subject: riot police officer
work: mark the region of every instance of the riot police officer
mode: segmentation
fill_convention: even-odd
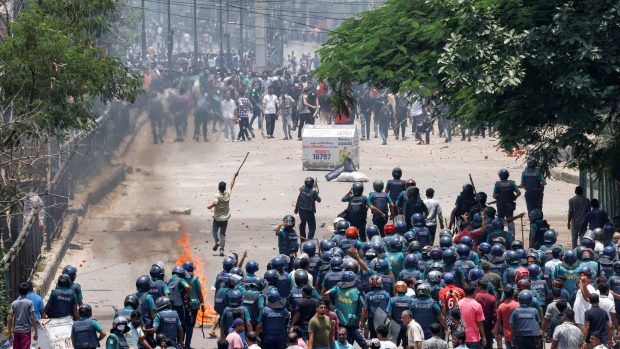
[[[149,272],[152,281],[151,286],[149,293],[155,302],[161,297],[165,296],[169,296],[170,292],[167,284],[164,280],[165,276],[165,272],[163,268],[158,264],[153,264]],[[126,317],[128,320],[129,318],[127,315]]]
[[[100,341],[105,338],[107,334],[102,325],[98,323],[96,319],[91,319],[92,313],[92,309],[90,305],[86,304],[82,304],[79,309],[79,320],[73,323],[71,333],[71,339],[74,349],[92,349],[100,347]]]
[[[368,327],[370,334],[370,338],[376,338],[377,336],[376,330],[374,324],[374,318],[379,310],[385,314],[390,314],[392,310],[391,295],[383,289],[382,279],[380,275],[372,275],[369,280],[370,287],[370,291],[366,293],[362,313],[362,323],[368,318]]]
[[[523,349],[535,347],[536,349],[538,347],[537,343],[540,343],[541,329],[541,325],[542,323],[539,312],[532,306],[533,296],[532,291],[524,290],[518,294],[519,307],[513,310],[510,321],[513,325],[513,341],[517,349]]]
[[[137,291],[134,295],[139,299],[139,305],[138,309],[140,312],[145,329],[151,329],[156,313],[156,306],[154,301],[151,295],[149,294],[152,284],[150,277],[146,275],[141,275],[136,281],[136,287]]]
[[[534,159],[529,159],[527,162],[527,168],[522,172],[521,181],[519,187],[525,189],[524,197],[526,202],[528,214],[535,209],[542,209],[544,190],[546,183],[543,173],[537,168],[538,164],[538,161]]]
[[[509,176],[509,171],[506,169],[501,169],[498,174],[500,180],[495,183],[493,192],[493,196],[497,201],[497,217],[505,219],[509,217],[512,217],[516,208],[516,204],[515,200],[521,195],[521,192],[513,180],[508,180]],[[509,232],[514,235],[514,225],[511,221],[509,224]]]
[[[316,207],[316,202],[321,202],[318,189],[318,188],[313,177],[307,177],[304,182],[304,186],[299,189],[299,195],[298,195],[294,212],[299,215],[300,219],[299,231],[302,238],[306,239],[306,222],[308,225],[308,240],[313,240],[316,229],[316,221],[315,217]]]
[[[200,280],[194,274],[196,267],[194,263],[190,261],[186,261],[182,266],[188,277],[184,280],[189,284],[190,288],[189,296],[190,306],[187,310],[185,325],[185,348],[191,348],[191,342],[193,334],[193,329],[196,322],[199,309],[202,309],[204,313],[204,297]]]
[[[284,349],[286,345],[287,324],[291,315],[286,308],[279,293],[275,288],[269,291],[267,298],[267,302],[262,313],[260,315],[258,321],[257,334],[261,335],[261,346],[267,348]]]
[[[77,272],[77,268],[72,265],[68,265],[63,268],[62,273],[63,274],[68,274],[71,280],[71,287],[70,287],[74,292],[77,298],[78,306],[81,306],[83,302],[83,296],[80,284],[76,282]]]
[[[125,296],[124,304],[124,308],[120,309],[115,312],[114,318],[119,317],[117,316],[122,316],[128,319],[131,317],[131,313],[136,310],[138,310],[140,304],[139,301],[138,297],[132,294]]]
[[[167,339],[171,341],[174,346],[180,346],[184,338],[184,327],[177,311],[173,310],[171,300],[167,297],[162,297],[156,302],[156,307],[158,312],[153,322],[153,328],[155,329],[156,333],[165,335]]]
[[[69,275],[65,274],[61,274],[58,279],[57,288],[52,291],[43,312],[50,318],[60,318],[68,316],[72,316],[74,320],[78,319],[77,297],[71,287],[71,280]]]
[[[313,280],[317,280],[320,268],[322,264],[321,256],[317,253],[316,248],[316,244],[311,241],[305,241],[302,245],[302,252],[308,255],[308,271],[313,278]]]
[[[423,329],[425,339],[431,338],[430,325],[434,323],[441,323],[445,327],[441,313],[440,307],[435,300],[431,298],[431,290],[428,284],[422,283],[417,289],[417,297],[413,302],[411,309],[413,316]]]
[[[189,297],[191,290],[189,283],[185,280],[187,275],[186,271],[181,267],[177,266],[172,269],[172,275],[168,283],[168,286],[170,290],[170,294],[169,301],[170,301],[172,310],[176,311],[180,320],[184,327],[187,321],[186,317],[189,310]],[[183,342],[179,342],[180,345]]]
[[[364,187],[361,182],[355,182],[347,193],[341,200],[343,202],[349,202],[346,211],[346,220],[349,221],[350,225],[354,226],[358,229],[359,237],[362,242],[366,242],[366,235],[365,230],[366,226],[368,205],[367,202],[367,198],[363,195]]]
[[[295,226],[295,218],[291,215],[285,215],[282,222],[275,230],[275,233],[278,238],[278,246],[279,254],[289,256],[293,256],[297,253],[299,249],[299,245],[297,233],[294,228]]]
[[[106,349],[128,349],[129,346],[124,334],[130,331],[129,324],[129,320],[122,316],[119,316],[114,319],[112,324],[112,328],[111,332],[106,341]]]
[[[395,285],[395,290],[396,296],[392,297],[391,300],[392,306],[391,317],[398,325],[400,329],[396,342],[396,344],[398,347],[402,341],[403,344],[403,348],[408,348],[407,343],[406,326],[403,325],[401,317],[403,311],[410,310],[413,303],[413,298],[406,295],[407,291],[407,283],[404,281],[398,281]],[[414,256],[416,255],[410,254],[409,256]]]
[[[367,199],[367,204],[371,210],[372,216],[372,220],[373,224],[377,226],[382,237],[384,236],[383,227],[388,221],[389,210],[393,203],[392,199],[387,193],[383,191],[384,186],[383,181],[379,180],[373,181],[373,186],[374,192],[369,193]]]
[[[235,318],[241,318],[245,323],[249,331],[253,330],[252,329],[251,320],[251,316],[248,309],[243,305],[243,293],[238,290],[234,290],[229,293],[228,298],[228,306],[224,310],[221,315],[219,323],[221,332],[221,337],[223,338],[230,333],[231,327],[233,322]]]
[[[401,179],[402,175],[402,169],[399,167],[395,167],[392,171],[392,179],[388,180],[385,189],[385,191],[393,202],[396,202],[398,195],[406,189],[406,180]]]

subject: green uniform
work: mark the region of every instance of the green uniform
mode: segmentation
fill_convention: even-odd
[[[361,315],[361,311],[364,303],[364,298],[360,290],[354,287],[345,289],[340,288],[338,285],[329,290],[329,293],[335,295],[335,311],[338,317],[340,325],[345,326],[358,326]]]
[[[191,288],[189,298],[190,298],[191,308],[192,309],[194,310],[199,309],[200,305],[200,296],[202,293],[202,286],[199,279],[195,276],[191,276],[189,279],[185,279],[189,284]]]

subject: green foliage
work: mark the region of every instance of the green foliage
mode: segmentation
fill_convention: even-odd
[[[5,125],[0,131],[0,141],[3,146],[11,148],[27,138],[63,137],[68,130],[88,128],[96,117],[92,110],[92,103],[96,98],[106,102],[116,99],[133,101],[141,91],[139,74],[125,67],[119,59],[105,55],[101,48],[95,45],[95,41],[110,30],[109,15],[113,20],[117,13],[114,1],[110,0],[45,0],[41,6],[31,3],[10,26],[13,35],[6,38],[0,48],[0,103],[11,108],[14,122]]]
[[[538,157],[550,167],[557,163],[559,151],[570,148],[574,157],[569,165],[601,174],[620,171],[620,119],[618,115],[620,56],[620,3],[616,1],[598,0],[575,2],[541,0],[522,2],[514,0],[390,0],[383,6],[344,22],[331,36],[321,50],[322,64],[317,74],[334,85],[338,100],[346,98],[349,86],[356,82],[365,82],[397,92],[438,97],[450,104],[452,113],[462,124],[487,122],[499,132],[501,146],[507,150],[526,145],[531,155]]]
[[[5,328],[8,315],[11,304],[11,301],[8,293],[6,289],[5,270],[2,268],[0,268],[0,327],[0,333],[5,333]]]

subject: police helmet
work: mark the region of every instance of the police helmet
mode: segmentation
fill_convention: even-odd
[[[379,180],[375,180],[373,183],[373,188],[376,192],[380,192],[383,191],[384,187],[384,185],[383,181]]]
[[[476,229],[480,228],[482,225],[482,218],[480,214],[479,213],[475,213],[472,218],[472,219],[471,223],[473,228]]]
[[[341,258],[345,256],[346,255],[343,249],[339,247],[335,246],[337,247],[332,248],[331,250],[334,257],[341,257]]]
[[[315,181],[313,177],[307,177],[304,181],[304,185],[307,187],[313,187],[315,183]]]
[[[486,203],[487,199],[488,198],[486,193],[484,192],[479,192],[475,194],[474,199],[478,202],[484,204]]]
[[[448,229],[442,229],[439,233],[439,237],[442,238],[440,237],[447,236],[452,237],[452,232]]]
[[[159,265],[155,264],[153,264],[150,269],[149,273],[151,277],[151,278],[163,280],[165,277],[165,271]]]
[[[177,275],[181,277],[185,277],[186,276],[186,272],[185,271],[182,267],[176,266],[175,266],[172,271],[173,276],[174,275]],[[232,272],[232,269],[231,270]]]
[[[508,272],[507,277],[508,275],[508,281],[511,285],[512,284],[516,283],[516,269],[509,269]]]
[[[451,238],[447,236],[444,236],[440,238],[439,244],[442,249],[446,249],[451,247],[452,245],[452,240]]]
[[[509,171],[506,169],[500,169],[498,173],[500,180],[507,180],[509,177]]]
[[[264,275],[264,279],[266,280],[269,285],[273,286],[277,283],[279,276],[279,275],[278,271],[274,269],[269,269],[271,270],[267,270]]]
[[[430,297],[431,293],[431,289],[429,284],[425,283],[423,283],[419,285],[416,290],[416,295],[417,293],[418,297]]]
[[[577,260],[577,256],[574,250],[566,250],[563,255],[563,260],[567,265],[571,265],[575,263]]]
[[[375,266],[375,271],[377,271],[379,273],[385,274],[389,273],[389,263],[385,258],[381,258],[377,260]]]
[[[273,268],[279,271],[283,271],[285,264],[286,263],[284,257],[279,255],[273,258],[272,257],[271,264],[272,268]]]
[[[441,281],[443,278],[443,274],[441,271],[435,270],[433,270],[429,272],[428,277],[428,281],[433,284],[438,285]]]
[[[196,268],[194,263],[191,261],[187,261],[183,263],[182,267],[185,271],[190,272],[194,272]]]
[[[436,247],[432,247],[430,252],[430,256],[433,261],[438,261],[442,260],[443,256],[443,252],[440,248],[435,246]]]
[[[392,175],[394,179],[400,179],[402,176],[402,169],[399,167],[395,167],[392,171]]]
[[[504,245],[497,243],[492,246],[490,251],[491,255],[495,257],[499,257],[503,256],[505,252],[505,248]]]
[[[383,243],[373,242],[371,245],[372,249],[374,249],[378,255],[384,253]]]
[[[368,237],[369,238],[373,238],[371,237],[375,236],[379,235],[379,230],[377,226],[373,224],[366,226],[366,233]]]
[[[369,282],[370,288],[374,288],[381,289],[383,286],[383,281],[381,276],[375,274],[370,277]]]
[[[152,285],[152,281],[150,277],[146,275],[141,275],[136,281],[136,287],[137,291],[142,292],[148,292],[150,289]]]
[[[291,215],[287,215],[283,217],[283,222],[285,227],[287,228],[291,228],[295,226],[295,217]]]
[[[518,281],[517,282],[517,286],[518,290],[522,291],[525,290],[530,290],[531,288],[531,283],[529,279],[525,278],[526,279],[521,279]]]
[[[235,274],[229,274],[228,277],[227,283],[227,287],[231,288],[231,289],[236,287],[239,283],[241,283],[243,279],[244,278],[239,275]]]
[[[543,213],[541,209],[533,209],[530,213],[530,221],[535,221],[542,220],[543,218]]]
[[[527,268],[529,275],[530,278],[534,280],[540,279],[539,278],[540,274],[541,276],[542,271],[539,265],[537,264],[529,264]]]
[[[232,257],[228,256],[224,258],[222,262],[223,270],[226,272],[230,272],[230,269],[237,265],[236,264],[235,260]]]
[[[356,276],[353,272],[349,271],[344,271],[341,277],[341,281],[338,285],[344,288],[348,288],[353,287],[356,285]]]
[[[469,183],[465,183],[462,188],[462,192],[469,193],[473,193],[474,189],[472,185]]]
[[[165,296],[158,298],[155,305],[156,305],[156,310],[159,311],[172,308],[171,307],[171,302],[170,298],[169,298]],[[240,292],[238,291],[237,291],[235,292]],[[231,294],[230,292],[229,295]]]
[[[62,271],[62,274],[66,274],[70,276],[71,283],[72,282],[74,282],[76,278],[77,274],[77,269],[75,266],[71,265],[68,265],[64,267]]]
[[[243,303],[243,295],[241,291],[237,290],[231,290],[233,291],[229,292],[227,296],[228,304],[231,307],[238,307],[242,305]]]
[[[63,274],[60,275],[58,279],[58,286],[62,287],[63,288],[70,288],[72,283],[71,284],[71,279],[69,275],[63,273]]]
[[[350,271],[356,273],[360,272],[359,271],[359,263],[355,260],[349,257],[345,258],[342,266],[342,270],[345,271]]]
[[[395,225],[391,223],[386,223],[384,227],[384,234],[386,235],[390,235],[395,234],[396,230]]]
[[[620,261],[617,261],[613,263],[613,267],[614,273],[620,273]]]
[[[469,246],[462,243],[459,243],[456,248],[456,251],[459,257],[462,258],[468,258],[470,254],[470,250]]]
[[[527,160],[527,167],[530,168],[536,168],[538,165],[538,161],[536,159],[532,158],[531,158]]]
[[[574,251],[575,251],[576,256],[578,260],[582,260],[583,256],[583,253],[586,248],[584,245],[580,245],[576,247]],[[582,242],[583,244],[583,239]]]
[[[351,238],[357,239],[359,235],[358,230],[355,226],[350,226],[350,227],[346,229],[345,234],[346,237]]]
[[[308,275],[307,271],[302,269],[299,269],[294,272],[294,280],[297,287],[302,287],[308,284]]]
[[[496,217],[491,222],[491,226],[494,231],[503,231],[504,227],[504,222],[502,218]]]
[[[126,307],[130,307],[135,310],[137,310],[139,306],[139,301],[138,297],[133,294],[132,294],[125,296],[124,305]]]
[[[430,252],[431,254],[432,248],[433,247],[429,245],[425,245],[421,250],[421,254],[424,260],[425,259],[430,259],[431,257]]]
[[[323,245],[322,250],[323,252],[327,252],[334,248],[336,246],[335,242],[331,241],[328,241]]]
[[[377,253],[372,247],[365,252],[364,256],[367,261],[370,261],[377,257]]]
[[[314,242],[310,241],[305,241],[302,245],[302,252],[308,254],[308,256],[312,257],[315,253],[316,255],[316,245]]]
[[[239,267],[235,267],[230,270],[231,275],[232,274],[238,275],[242,277],[246,276],[244,274],[244,273],[243,269]]]
[[[599,227],[593,230],[593,234],[594,240],[602,241],[605,237],[605,234],[603,228]]]
[[[591,281],[594,274],[594,273],[590,267],[586,265],[584,265],[579,269],[579,273],[580,275],[582,274],[587,277],[588,277]]]
[[[484,276],[484,272],[480,269],[476,268],[472,269],[471,269],[468,274],[468,277],[471,282],[476,281],[480,279]]]
[[[519,240],[514,240],[511,244],[510,248],[512,249],[510,250],[516,251],[524,248],[523,242]]]
[[[407,284],[403,281],[398,281],[397,283],[396,281],[394,288],[396,293],[401,294],[406,293],[407,291]]]
[[[387,245],[389,252],[401,252],[402,248],[402,245],[400,240],[396,238],[395,238],[388,239],[387,244]]]
[[[425,221],[424,217],[422,213],[414,213],[411,218],[411,221],[414,226],[423,226],[425,225]]]
[[[88,304],[82,304],[79,308],[79,315],[80,317],[89,318],[92,316],[92,307]]]
[[[457,259],[457,255],[455,249],[450,247],[451,248],[448,248],[443,251],[442,258],[445,264],[451,264],[455,263]]]
[[[548,229],[543,235],[543,237],[544,243],[551,244],[553,244],[557,242],[557,233],[552,229]]]
[[[395,225],[396,232],[401,235],[405,234],[407,231],[407,226],[405,222],[403,221],[397,221]]]
[[[403,234],[403,238],[407,241],[408,244],[414,241],[416,236],[414,232],[410,230],[411,231],[408,231]]]
[[[581,245],[583,246],[577,246],[580,247],[593,249],[595,246],[595,242],[591,238],[587,237],[584,235],[581,240]]]
[[[339,234],[344,235],[346,231],[346,230],[350,225],[350,223],[349,222],[345,220],[342,220],[337,223],[336,230],[338,233]]]
[[[126,333],[129,329],[128,324],[129,320],[123,316],[119,316],[115,318],[114,317],[112,325],[113,329]]]
[[[364,187],[362,182],[354,182],[352,186],[352,192],[355,196],[359,196],[363,194],[364,188]]]
[[[447,272],[449,273],[444,274],[443,278],[444,282],[446,285],[450,285],[454,283],[454,280],[455,278],[453,273]]]
[[[478,245],[478,250],[483,254],[489,254],[491,250],[491,245],[487,242],[483,242]]]
[[[506,251],[506,262],[511,265],[519,264],[520,263],[520,259],[516,251],[510,250],[508,251]]]
[[[473,240],[470,236],[464,235],[466,236],[462,236],[459,242],[460,244],[464,244],[469,247],[470,251],[474,246],[474,242]]]
[[[520,263],[523,264],[527,264],[527,260],[528,256],[526,251],[522,248],[518,248],[520,249],[516,249],[515,252],[516,253]]]
[[[419,247],[420,245],[418,241],[416,240],[412,241],[411,241],[408,246],[408,252],[411,253],[419,252]]]
[[[603,232],[604,236],[609,237],[610,237],[613,235],[614,231],[614,226],[611,224],[610,223],[606,223],[603,227]]]
[[[416,255],[412,253],[410,253],[405,257],[404,264],[405,268],[410,269],[417,269],[418,264],[418,260]]]
[[[246,262],[245,269],[248,274],[252,274],[256,273],[259,269],[259,264],[254,260],[248,260],[250,261]]]
[[[608,246],[604,247],[602,254],[607,258],[612,261],[614,261],[616,258],[617,254],[616,249],[612,246]]]
[[[340,257],[333,257],[330,261],[330,267],[332,271],[341,271],[342,269],[343,259]]]

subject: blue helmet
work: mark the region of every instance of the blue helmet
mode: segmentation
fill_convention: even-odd
[[[321,250],[324,252],[328,251],[335,247],[336,247],[336,243],[332,241],[326,240],[325,240],[324,244],[321,245]]]
[[[240,276],[243,277],[244,275],[243,269],[239,267],[235,267],[230,270],[230,274],[235,274]]]
[[[532,292],[528,290],[522,290],[521,292],[520,290],[518,297],[519,303],[521,307],[528,307],[531,305],[533,298]]]
[[[579,271],[579,274],[583,274],[588,277],[591,281],[594,274],[591,268],[586,265],[584,266],[582,266]]]
[[[543,217],[543,213],[541,209],[533,209],[530,213],[530,221],[535,221],[542,220],[544,216]]]
[[[375,270],[376,272],[385,274],[389,273],[389,263],[385,258],[381,258],[377,260],[375,266]]]
[[[152,277],[150,278],[163,280],[165,276],[165,272],[159,265],[155,264],[151,266],[150,271],[150,275]]]
[[[248,260],[250,261],[246,262],[245,269],[247,273],[252,274],[256,273],[259,269],[259,265],[256,261],[252,260]]]
[[[614,227],[612,224],[608,223],[606,223],[603,227],[603,233],[605,237],[609,237],[613,235],[614,231]]]
[[[371,261],[375,258],[377,257],[377,252],[372,248],[370,248],[365,252],[364,257],[367,261]]]
[[[531,264],[527,267],[529,275],[529,276],[532,280],[536,280],[539,279],[540,274],[541,276],[542,271],[539,265],[537,264]]]
[[[342,273],[341,280],[339,284],[340,287],[347,288],[354,287],[356,283],[356,275],[351,271],[346,271]]]
[[[194,272],[195,268],[196,268],[194,263],[191,261],[187,261],[183,263],[182,267],[185,271],[190,272]]]
[[[442,258],[445,264],[453,264],[457,259],[456,251],[452,248],[448,248],[443,251]]]
[[[448,229],[443,229],[439,232],[439,236],[440,238],[444,236],[448,236],[452,238],[452,232]]]
[[[473,228],[476,229],[481,227],[482,225],[482,218],[480,214],[479,213],[475,213],[472,218],[472,222],[471,223]]]
[[[613,261],[616,258],[617,254],[616,249],[612,246],[605,246],[602,255]]]
[[[403,235],[406,231],[407,233],[407,228],[406,223],[402,221],[398,221],[395,225],[396,231],[399,235]]]
[[[243,294],[238,290],[232,290],[227,294],[227,298],[229,306],[232,307],[240,307],[243,303]]]
[[[500,180],[507,180],[509,177],[509,171],[506,169],[500,169],[498,173]]]
[[[308,256],[312,257],[316,252],[316,245],[314,242],[310,241],[307,241],[302,244],[302,252],[308,254]]]
[[[71,265],[68,265],[63,268],[62,273],[63,274],[69,275],[71,282],[74,282],[76,278],[77,274],[77,269],[75,266]]]
[[[499,257],[503,256],[505,252],[505,248],[504,245],[497,243],[491,247],[491,251],[490,252],[492,256]]]
[[[442,249],[446,249],[451,247],[452,245],[452,240],[451,238],[447,236],[444,236],[440,238],[439,244]]]
[[[422,213],[414,213],[411,217],[411,221],[414,226],[423,226],[425,225],[425,221],[424,217]]]
[[[346,230],[350,225],[350,223],[349,222],[345,220],[342,220],[337,223],[336,230],[338,234],[343,235],[345,234]]]
[[[267,283],[272,286],[275,286],[279,278],[279,274],[277,270],[273,269],[269,269],[264,275],[264,278]]]
[[[563,255],[563,260],[567,265],[571,265],[575,263],[577,261],[577,257],[576,253],[572,250],[566,250]]]
[[[408,242],[406,243],[410,243],[415,240],[416,235],[415,234],[413,231],[409,230],[403,234],[403,238]]]
[[[582,258],[583,253],[586,248],[582,245],[578,245],[574,250],[577,257],[577,259],[581,260]]]
[[[329,263],[331,259],[332,257],[333,259],[333,253],[331,251],[327,251],[322,254],[322,262],[325,263]]]
[[[528,257],[527,253],[523,248],[515,250],[515,251],[520,261],[520,263],[524,264],[527,263],[527,259]]]
[[[420,248],[419,249],[420,245],[419,242],[416,240],[412,241],[411,241],[408,246],[408,252],[412,253],[419,252]]]
[[[175,275],[175,274],[179,276],[183,277],[187,274],[185,274],[185,270],[181,267],[177,266],[175,266],[172,271],[172,274]]]
[[[392,238],[387,241],[388,249],[391,252],[401,252],[402,248],[402,245],[399,239],[395,238]]]
[[[510,248],[510,249],[516,251],[524,248],[523,242],[519,240],[515,240],[511,243]]]
[[[504,228],[504,222],[502,218],[497,217],[492,220],[491,223],[492,230],[497,231],[502,231]]]
[[[470,248],[468,245],[461,243],[459,243],[456,248],[456,251],[459,257],[462,258],[468,258],[470,254]]]
[[[340,257],[333,257],[330,261],[330,266],[332,271],[341,271],[342,269],[343,259]]]
[[[516,277],[517,279],[517,273],[516,269],[509,269],[508,274],[508,282],[511,284],[513,284],[517,282]]]
[[[230,269],[236,266],[236,262],[235,261],[232,257],[228,256],[224,258],[222,262],[224,272],[230,272]]]
[[[378,254],[380,254],[384,253],[384,251],[383,244],[379,242],[373,242],[371,245],[372,249]]]
[[[491,251],[491,246],[490,244],[486,242],[483,242],[478,245],[478,250],[483,254],[489,254]]]
[[[417,269],[418,264],[418,260],[416,255],[412,253],[410,253],[405,257],[405,261],[404,262],[405,268],[412,269]]]
[[[379,235],[379,230],[377,226],[373,224],[366,226],[366,232],[367,236],[369,239],[373,237],[374,236]]]
[[[557,241],[557,233],[552,229],[548,229],[543,235],[543,237],[544,243],[555,244]]]
[[[283,256],[282,256],[279,255],[271,259],[271,267],[281,272],[282,271],[284,270],[284,265],[285,267],[286,262]]]
[[[520,262],[520,259],[516,251],[510,250],[508,251],[506,251],[506,259],[507,263],[512,265],[517,264]]]
[[[337,257],[342,257],[346,256],[346,255],[343,249],[339,247],[335,247],[331,249],[332,253],[334,257],[339,256]]]
[[[275,303],[279,302],[282,298],[281,298],[280,294],[277,289],[273,288],[268,292],[267,299],[268,303]]]
[[[474,243],[473,239],[469,236],[465,235],[466,236],[462,236],[459,242],[459,243],[467,245],[470,249],[470,250],[473,249],[474,245]]]
[[[446,285],[450,285],[454,283],[454,280],[455,278],[453,273],[447,272],[449,273],[444,274],[443,277],[444,282]]]
[[[480,279],[484,276],[484,272],[481,270],[477,268],[470,270],[468,276],[469,280],[473,282],[474,281],[476,281]]]
[[[441,249],[437,247],[432,247],[430,254],[431,259],[435,261],[439,261],[442,260],[443,256],[443,253]]]

